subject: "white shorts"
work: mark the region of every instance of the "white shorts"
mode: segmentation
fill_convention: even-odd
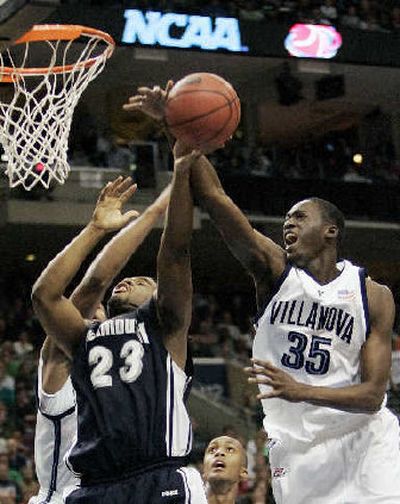
[[[400,504],[400,431],[398,419],[387,409],[383,409],[365,426],[356,431],[316,444],[304,445],[279,441],[272,443],[270,450],[270,458],[273,493],[277,504]]]
[[[28,503],[29,504],[41,504],[45,503],[48,504],[63,504],[63,498],[60,494],[55,492],[51,494],[50,499],[49,497],[49,492],[45,490],[40,490],[37,496],[35,496],[31,497]]]

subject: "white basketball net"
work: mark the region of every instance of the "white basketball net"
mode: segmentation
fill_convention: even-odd
[[[11,75],[15,93],[9,103],[0,103],[0,140],[7,158],[6,172],[10,187],[21,185],[28,191],[40,182],[47,189],[54,179],[61,184],[65,182],[70,170],[67,158],[68,140],[74,109],[82,93],[91,81],[97,77],[104,68],[107,58],[112,54],[113,46],[100,37],[83,33],[78,42],[84,41],[84,49],[74,40],[58,40],[24,43],[22,50],[22,61],[17,61],[12,47],[0,56],[0,83],[2,78],[2,69],[6,66],[14,68],[15,72]],[[45,72],[33,75],[23,75],[20,70],[28,66],[32,52],[36,49],[35,44],[45,47],[50,59],[46,63],[48,67]],[[68,72],[53,72],[56,67],[70,65],[71,55],[78,45],[80,52]],[[75,43],[75,49],[70,49]]]

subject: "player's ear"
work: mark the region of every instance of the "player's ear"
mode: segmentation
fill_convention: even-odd
[[[242,466],[240,472],[240,481],[244,481],[248,480],[248,471],[246,467]]]
[[[336,225],[332,224],[330,224],[326,229],[326,233],[325,233],[328,238],[337,238],[338,236],[338,228]]]

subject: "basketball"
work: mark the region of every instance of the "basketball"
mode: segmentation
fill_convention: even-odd
[[[210,73],[193,73],[183,78],[174,85],[169,94],[166,105],[165,118],[168,129],[176,138],[191,146],[198,148],[222,146],[234,133],[240,120],[240,101],[232,85],[221,77]]]

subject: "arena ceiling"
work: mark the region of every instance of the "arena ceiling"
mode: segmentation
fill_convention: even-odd
[[[234,84],[244,105],[244,120],[253,128],[255,115],[261,118],[261,136],[268,143],[286,142],[291,143],[314,137],[333,129],[344,129],[357,123],[361,117],[377,107],[389,112],[400,110],[400,69],[342,64],[324,61],[256,57],[176,50],[146,49],[125,46],[118,47],[103,73],[87,90],[83,99],[106,103],[108,108],[119,112],[121,104],[138,86],[165,83],[168,79],[177,80],[189,73],[203,71],[218,73]],[[44,5],[27,4],[0,26],[0,40],[17,38],[34,23],[39,23],[49,17],[55,8],[50,2]],[[278,103],[276,80],[285,62],[289,62],[293,74],[301,80],[303,100],[293,106],[283,106]],[[315,84],[322,76],[344,75],[346,94],[342,97],[321,101],[315,100]],[[103,108],[97,107],[99,113]]]

